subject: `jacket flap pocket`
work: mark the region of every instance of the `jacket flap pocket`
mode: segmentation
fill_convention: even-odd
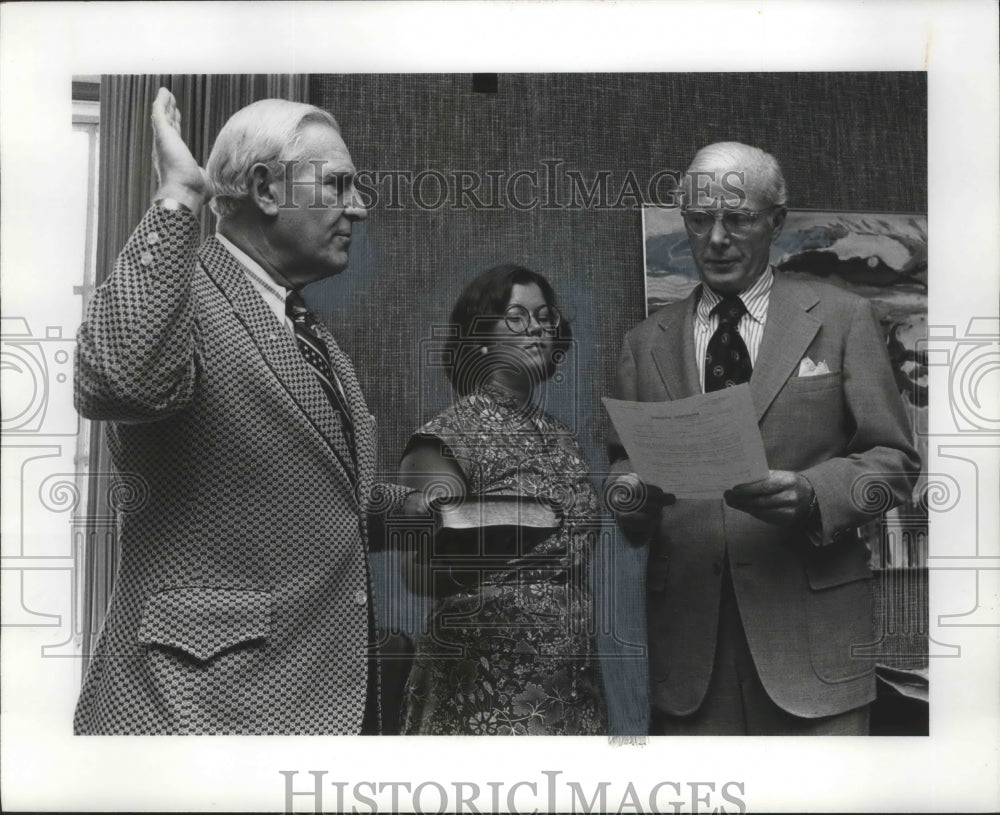
[[[867,547],[859,541],[853,540],[845,544],[833,544],[823,547],[812,548],[806,555],[805,566],[810,587],[814,590],[821,590],[872,577],[872,571],[869,565],[869,553]]]
[[[208,660],[222,651],[241,643],[267,637],[270,629],[271,596],[268,592],[200,587],[186,587],[162,590],[148,599],[138,631],[138,641],[143,644],[154,644],[178,648],[202,661]]]

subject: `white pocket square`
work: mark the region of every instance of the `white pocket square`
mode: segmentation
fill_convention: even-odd
[[[805,377],[814,376],[831,373],[826,363],[822,360],[817,363],[813,362],[809,357],[805,357],[801,360],[798,372],[798,377]]]

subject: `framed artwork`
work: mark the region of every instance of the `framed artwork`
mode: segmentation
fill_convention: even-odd
[[[772,246],[772,261],[778,270],[796,276],[816,279],[846,288],[871,299],[895,317],[927,313],[927,217],[920,214],[841,212],[789,209],[784,229]],[[686,296],[699,281],[679,209],[648,206],[643,209],[647,314],[661,306]]]

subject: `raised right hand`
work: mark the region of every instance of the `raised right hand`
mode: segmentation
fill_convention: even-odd
[[[183,204],[196,213],[207,199],[212,198],[211,184],[205,170],[200,167],[182,138],[180,131],[181,118],[173,94],[165,88],[161,87],[153,104],[151,118],[154,138],[153,155],[153,168],[158,180],[158,188],[154,198],[172,198]]]
[[[636,473],[630,472],[611,476],[606,480],[604,492],[607,506],[612,511],[619,526],[633,542],[640,543],[645,541],[659,523],[662,508],[675,503],[675,496],[642,481]]]

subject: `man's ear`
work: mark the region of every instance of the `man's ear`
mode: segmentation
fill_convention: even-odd
[[[779,236],[783,228],[787,214],[787,210],[785,206],[780,206],[771,214],[772,235],[771,239],[772,241]]]
[[[277,215],[280,203],[277,198],[278,185],[270,168],[265,163],[255,163],[250,170],[249,196],[261,212],[270,216]]]

